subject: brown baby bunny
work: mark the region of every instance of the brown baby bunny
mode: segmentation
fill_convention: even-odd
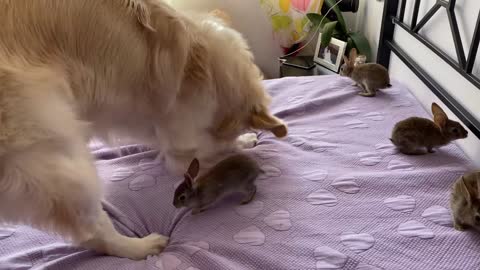
[[[445,113],[436,103],[432,103],[431,109],[433,114],[434,121],[425,118],[413,117],[398,122],[393,129],[392,134],[390,139],[400,152],[410,155],[419,155],[429,153],[434,153],[433,148],[444,146],[457,139],[465,139],[468,135],[468,131],[459,123],[455,121],[449,120]]]
[[[225,196],[234,193],[244,193],[244,198],[241,204],[247,204],[252,200],[256,192],[255,180],[262,171],[254,160],[245,155],[237,154],[224,159],[207,172],[194,181],[199,171],[200,165],[198,160],[194,159],[191,163],[185,176],[185,180],[176,189],[173,203],[176,208],[186,207],[193,208],[192,214],[197,214],[206,210],[208,206]]]
[[[367,97],[374,97],[379,89],[383,89],[391,87],[389,74],[386,68],[381,65],[375,63],[371,63],[361,64],[355,66],[355,61],[357,57],[357,52],[355,48],[350,50],[349,58],[344,56],[344,63],[340,70],[340,75],[344,76],[349,77],[355,82],[355,84],[364,90],[358,94]]]
[[[451,210],[454,221],[454,225],[455,229],[462,231],[466,229],[466,227],[480,227],[480,200],[479,195],[480,175],[480,171],[466,174],[455,181],[452,190],[450,201]]]

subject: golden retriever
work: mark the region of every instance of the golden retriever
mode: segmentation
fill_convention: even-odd
[[[27,224],[37,228],[58,233],[78,245],[111,255],[136,259],[160,252],[167,245],[168,237],[154,234],[141,238],[130,238],[117,233],[108,217],[101,207],[102,190],[87,143],[92,136],[117,139],[129,139],[156,146],[164,155],[167,165],[172,171],[181,172],[193,157],[207,159],[238,145],[251,145],[256,138],[251,136],[238,137],[251,129],[269,130],[279,137],[286,136],[287,129],[283,122],[269,113],[269,97],[263,87],[259,70],[253,63],[253,58],[244,39],[220,20],[210,16],[189,17],[178,12],[159,0],[0,0],[0,218],[2,222]]]

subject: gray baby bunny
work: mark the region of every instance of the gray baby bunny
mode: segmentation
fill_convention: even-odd
[[[200,166],[198,159],[194,159],[191,163],[183,181],[176,189],[173,203],[176,208],[186,207],[193,208],[192,214],[197,214],[206,210],[208,206],[225,196],[234,193],[244,193],[244,198],[241,204],[246,204],[250,202],[256,193],[256,188],[254,181],[262,171],[256,162],[247,155],[237,154],[224,159],[203,175],[194,180],[198,174]]]
[[[340,75],[350,77],[363,91],[358,94],[366,97],[373,97],[379,89],[383,89],[391,87],[389,74],[386,68],[381,65],[374,63],[359,64],[355,66],[355,61],[357,57],[357,52],[355,48],[350,50],[349,58],[344,56],[344,63],[341,68]]]

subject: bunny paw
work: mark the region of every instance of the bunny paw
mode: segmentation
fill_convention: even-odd
[[[194,208],[191,212],[192,215],[197,215],[205,211],[205,209],[198,208]]]
[[[359,92],[358,94],[364,97],[374,97],[375,95],[375,93],[363,92]]]
[[[456,222],[454,224],[454,228],[459,231],[465,231],[465,229],[466,229],[464,225]]]
[[[236,142],[238,147],[242,149],[249,149],[255,147],[258,142],[257,134],[253,133],[247,133],[238,137]]]

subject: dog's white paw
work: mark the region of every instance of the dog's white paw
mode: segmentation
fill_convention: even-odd
[[[135,260],[141,260],[146,258],[146,256],[159,254],[167,246],[169,238],[165,236],[153,233],[143,238],[137,239],[131,239],[136,241],[131,242],[128,247],[129,251],[126,257]]]
[[[242,149],[247,149],[255,147],[258,142],[257,134],[255,133],[247,133],[238,137],[236,142],[238,147]]]

